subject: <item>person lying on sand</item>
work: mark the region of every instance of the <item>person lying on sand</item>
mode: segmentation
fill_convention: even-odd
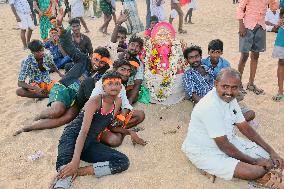
[[[55,82],[51,79],[49,74],[51,70],[55,71],[61,76],[63,76],[58,70],[52,58],[51,54],[45,52],[44,47],[42,42],[38,40],[33,40],[27,45],[31,52],[26,59],[22,61],[19,75],[18,80],[18,84],[19,88],[15,91],[18,96],[32,98],[48,98],[51,90]],[[29,83],[25,83],[27,78],[29,78]]]
[[[65,189],[69,188],[72,182],[77,176],[94,175],[98,178],[107,175],[119,173],[128,169],[129,165],[129,160],[127,156],[97,141],[97,139],[102,131],[107,128],[114,132],[130,135],[133,142],[144,146],[146,143],[143,139],[139,138],[133,131],[111,125],[118,112],[121,107],[121,100],[118,96],[121,89],[121,76],[116,72],[111,72],[104,75],[102,79],[104,94],[92,97],[88,101],[83,109],[79,114],[75,120],[65,127],[58,146],[58,153],[56,165],[56,169],[58,173],[53,186],[54,189],[64,188]],[[84,167],[80,167],[80,159],[92,164]]]
[[[215,88],[202,98],[193,110],[187,135],[182,145],[182,150],[193,164],[199,169],[203,170],[208,174],[222,178],[226,180],[230,180],[234,177],[246,180],[255,180],[258,185],[280,189],[284,188],[282,181],[282,170],[284,167],[283,159],[275,152],[271,146],[267,144],[257,132],[247,123],[235,98],[238,95],[241,81],[241,76],[239,72],[231,68],[225,68],[219,73],[214,84]],[[236,136],[235,129],[238,129],[248,140]]]

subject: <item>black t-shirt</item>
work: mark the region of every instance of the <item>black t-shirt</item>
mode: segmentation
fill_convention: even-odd
[[[95,85],[98,80],[94,78],[90,77],[86,79],[81,83],[77,96],[77,104],[79,109],[82,109],[87,101],[88,101],[94,88],[95,88]]]

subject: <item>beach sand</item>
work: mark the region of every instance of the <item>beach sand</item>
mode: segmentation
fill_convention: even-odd
[[[0,65],[1,69],[0,80],[0,121],[1,125],[0,142],[0,189],[47,188],[52,178],[56,174],[55,167],[58,141],[64,128],[63,126],[56,129],[24,133],[16,137],[12,136],[13,132],[27,124],[32,123],[33,118],[47,105],[47,99],[37,102],[31,99],[17,97],[15,93],[17,86],[17,78],[21,60],[27,56],[28,52],[23,51],[15,18],[8,4],[0,4]],[[222,188],[237,189],[249,188],[247,181],[236,180],[226,181],[219,179],[213,184],[205,177],[201,175],[185,156],[181,149],[181,145],[186,135],[192,107],[191,103],[185,101],[177,105],[168,107],[157,105],[149,105],[137,104],[135,108],[144,110],[146,114],[146,120],[140,125],[146,129],[138,134],[149,142],[145,147],[139,146],[133,146],[129,137],[126,137],[122,145],[118,149],[130,158],[130,168],[121,174],[108,176],[98,179],[92,176],[77,178],[72,185],[72,188],[94,188],[98,189],[123,188],[137,189],[154,188],[178,189],[195,188],[218,189]],[[235,19],[235,7],[231,1],[217,0],[212,1],[204,0],[198,0],[198,10],[193,12],[193,25],[184,25],[189,34],[176,36],[186,42],[200,45],[203,49],[203,57],[207,56],[207,45],[210,40],[220,38],[224,43],[224,56],[231,64],[236,69],[240,54],[238,50],[238,23]],[[276,94],[277,90],[276,79],[277,60],[271,58],[275,35],[270,32],[267,36],[267,51],[261,54],[255,83],[264,89],[266,94],[261,96],[257,96],[250,93],[245,97],[244,103],[256,112],[257,119],[261,125],[258,131],[263,137],[267,141],[284,157],[284,136],[284,102],[276,103],[271,100],[272,95]],[[94,47],[101,45],[110,39],[98,32],[98,28],[102,23],[102,18],[96,20],[85,18],[91,31],[88,35],[91,39]],[[138,0],[139,14],[145,24],[146,4],[144,0]],[[45,155],[36,161],[28,161],[28,156],[39,150]],[[245,85],[248,80],[249,66],[246,66],[243,79]],[[39,38],[39,30],[38,26],[31,38]],[[169,0],[166,4],[167,16],[170,10]],[[109,33],[113,28],[115,23],[111,22]],[[117,3],[118,13],[121,9],[121,4]],[[177,19],[173,24],[177,29]],[[51,74],[53,78],[58,78],[55,74]]]

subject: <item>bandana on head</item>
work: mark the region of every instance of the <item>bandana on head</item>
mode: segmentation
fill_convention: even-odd
[[[135,61],[129,61],[130,64],[136,68],[134,69],[138,69],[139,65],[140,64]]]
[[[102,61],[110,65],[112,64],[112,63],[111,59],[110,59],[106,57],[104,57],[97,53],[94,53],[92,57],[92,59],[96,59],[100,61]]]
[[[119,82],[121,85],[121,79],[119,78],[107,78],[109,79],[105,79],[103,82],[103,85],[105,85],[111,82]]]

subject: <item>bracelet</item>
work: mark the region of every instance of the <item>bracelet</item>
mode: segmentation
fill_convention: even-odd
[[[117,119],[123,122],[125,121],[125,116],[121,114],[120,114],[116,116]]]

